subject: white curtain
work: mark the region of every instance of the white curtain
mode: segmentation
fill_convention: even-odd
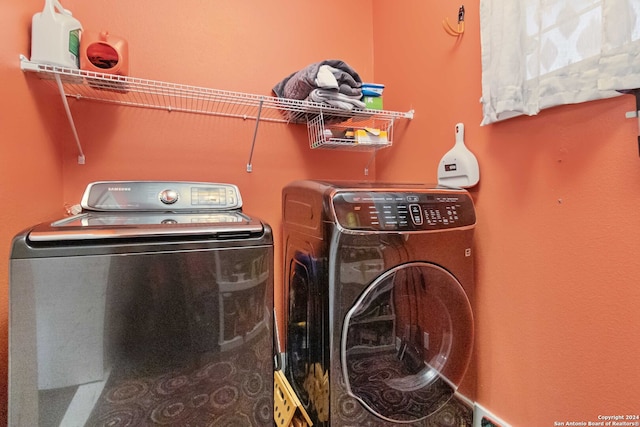
[[[620,94],[619,90],[640,88],[640,0],[480,0],[482,67],[482,83],[483,125],[521,115],[533,115],[546,108],[615,96]]]

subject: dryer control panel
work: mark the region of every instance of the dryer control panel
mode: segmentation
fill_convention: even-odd
[[[337,193],[333,198],[333,207],[339,224],[346,229],[357,230],[384,231],[414,231],[437,230],[473,226],[476,222],[475,211],[471,197],[465,193],[447,193],[443,192],[423,193],[394,193],[370,191]]]

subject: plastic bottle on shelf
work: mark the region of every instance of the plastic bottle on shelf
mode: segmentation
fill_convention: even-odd
[[[82,36],[80,58],[80,65],[81,69],[90,71],[128,76],[128,43],[124,38],[111,34],[107,31],[95,31],[85,30]]]
[[[58,0],[45,0],[44,10],[35,14],[32,19],[31,40],[31,62],[42,63],[77,69],[79,68],[79,55],[82,26],[80,22],[72,16],[71,12],[63,8]]]

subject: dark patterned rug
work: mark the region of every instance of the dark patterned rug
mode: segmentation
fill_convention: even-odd
[[[349,381],[352,392],[363,400],[370,408],[389,419],[401,422],[408,422],[421,419],[442,408],[451,398],[455,391],[451,385],[439,376],[425,370],[417,373],[411,371],[405,362],[398,359],[395,352],[353,355],[348,358]]]
[[[455,394],[441,409],[427,419],[425,427],[473,427],[473,404],[465,399]]]
[[[157,359],[152,363],[122,363],[113,367],[110,377],[86,425],[106,427],[153,426],[207,427],[273,426],[273,360],[271,352],[271,336],[266,332],[249,344],[227,352],[204,354],[195,361],[193,356],[180,360],[174,357],[159,364]]]

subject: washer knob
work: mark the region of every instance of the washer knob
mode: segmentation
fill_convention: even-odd
[[[177,191],[168,189],[161,192],[160,191],[159,197],[160,201],[164,204],[169,205],[173,204],[177,202],[179,198],[179,195]]]

